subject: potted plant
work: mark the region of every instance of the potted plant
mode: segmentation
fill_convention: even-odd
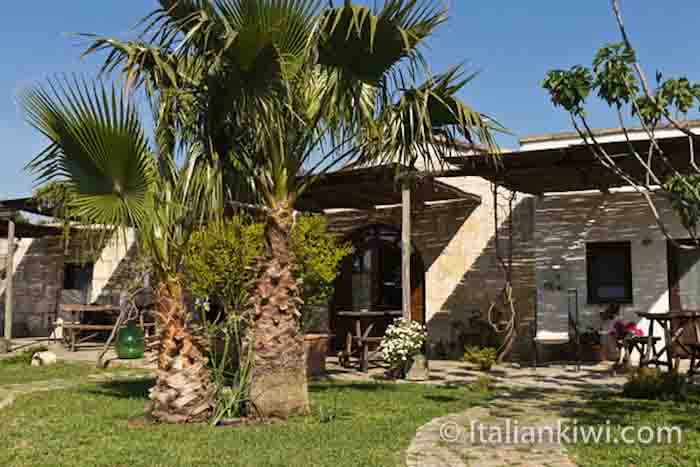
[[[618,353],[618,366],[624,368],[628,367],[634,344],[627,340],[637,337],[644,337],[644,332],[633,322],[627,322],[620,320],[615,321],[608,334],[610,338],[614,340]]]
[[[495,348],[487,347],[481,348],[474,346],[470,346],[465,348],[463,360],[478,366],[480,370],[485,372],[490,371],[497,360],[497,351]]]
[[[409,371],[415,357],[422,353],[427,337],[427,331],[424,325],[415,321],[408,320],[402,317],[395,320],[387,329],[380,346],[380,350],[385,361],[389,366],[389,376],[396,378],[405,378]]]
[[[592,327],[588,327],[585,331],[580,333],[579,338],[581,355],[579,356],[583,361],[598,362],[604,361],[606,358],[603,346],[601,340],[601,336],[600,331]]]
[[[331,336],[328,329],[328,306],[313,306],[305,307],[302,313],[301,325],[304,337],[304,349],[307,366],[307,376],[319,376],[325,372],[325,363],[330,343]]]

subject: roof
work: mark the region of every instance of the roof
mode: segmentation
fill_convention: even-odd
[[[299,210],[320,211],[332,209],[372,209],[378,206],[397,205],[401,204],[401,190],[396,181],[396,166],[384,166],[355,169],[346,169],[328,174],[311,186],[307,192],[303,194],[298,203]],[[432,178],[419,178],[417,183],[412,192],[412,200],[419,203],[430,203],[454,201],[459,201],[474,205],[481,204],[481,197],[464,191],[451,185]]]
[[[530,144],[570,140],[580,140],[580,136],[578,132],[572,131],[547,134],[526,136],[520,139],[520,145],[526,147]],[[596,137],[618,136],[624,138],[625,129],[619,127],[617,128],[593,129],[592,133]],[[690,129],[700,128],[700,120],[688,120],[683,122],[686,127]],[[628,128],[627,131],[629,135],[642,134],[646,139],[646,131],[642,128]],[[671,124],[657,126],[656,130],[675,130],[675,127]]]
[[[15,225],[15,238],[32,238],[55,237],[63,235],[63,231],[62,227],[51,226],[30,224],[17,222]],[[0,238],[7,238],[8,233],[9,221],[3,218],[0,222]]]
[[[572,144],[560,147],[516,151],[500,155],[500,162],[497,168],[487,157],[459,157],[451,158],[450,162],[459,167],[463,176],[478,176],[497,181],[509,189],[525,193],[538,194],[553,192],[563,192],[597,190],[602,190],[629,185],[617,175],[607,168],[603,167],[585,144]],[[643,179],[646,173],[630,149],[629,144],[633,145],[636,151],[642,154],[647,154],[649,144],[648,140],[639,139],[630,143],[617,140],[601,144],[621,168],[638,179]],[[681,173],[695,173],[690,164],[688,141],[687,136],[658,139],[659,145],[669,157],[673,167]],[[672,172],[655,158],[654,172],[662,178]]]
[[[22,211],[30,213],[49,217],[53,217],[52,211],[49,207],[41,203],[32,197],[25,197],[23,198],[17,198],[4,200],[0,200],[0,211],[4,208],[16,211]]]
[[[19,210],[45,216],[49,215],[46,209],[42,209],[40,205],[32,198],[16,198],[18,199],[0,200],[0,238],[6,238],[8,233],[9,222]],[[15,221],[15,236],[18,238],[37,238],[57,236],[61,236],[64,232],[61,226],[40,225]]]

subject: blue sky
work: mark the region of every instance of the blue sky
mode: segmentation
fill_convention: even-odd
[[[448,0],[452,20],[441,28],[430,44],[429,56],[434,73],[443,70],[453,64],[463,62],[469,70],[477,70],[481,73],[462,93],[461,97],[475,108],[495,117],[518,137],[570,129],[566,114],[553,108],[540,84],[547,70],[579,64],[589,64],[595,49],[607,42],[619,40],[608,0],[492,0],[488,1]],[[11,2],[4,6],[3,26],[0,30],[0,152],[2,167],[0,174],[0,197],[19,196],[31,193],[32,179],[21,168],[45,146],[42,138],[25,123],[16,103],[17,91],[23,87],[43,80],[57,73],[72,72],[94,74],[98,61],[94,59],[80,60],[81,42],[69,33],[90,32],[127,38],[130,28],[156,5],[156,0],[64,0]],[[639,52],[640,59],[649,75],[661,68],[666,76],[685,75],[700,82],[700,66],[697,61],[700,39],[696,33],[700,4],[694,0],[663,2],[648,0],[623,0],[622,4],[628,29]],[[597,127],[617,126],[615,116],[600,105],[592,105],[590,109],[591,122]],[[503,146],[516,147],[517,138],[502,138]]]

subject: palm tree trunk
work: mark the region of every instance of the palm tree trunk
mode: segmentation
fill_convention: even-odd
[[[298,327],[301,302],[299,281],[294,277],[295,258],[291,250],[290,238],[294,220],[294,210],[285,205],[275,209],[268,214],[265,226],[265,254],[258,264],[258,275],[251,292],[250,305],[253,322],[251,339],[254,346],[250,397],[253,412],[262,417],[286,418],[292,415],[301,415],[309,413],[309,405],[303,342]]]
[[[211,383],[206,365],[207,360],[203,351],[204,341],[196,336],[187,322],[186,309],[182,287],[179,279],[170,279],[159,284],[155,291],[156,316],[158,333],[157,339],[158,364],[156,385],[149,390],[151,400],[146,408],[147,414],[159,421],[170,423],[190,423],[207,421],[211,416],[214,405],[215,389]]]

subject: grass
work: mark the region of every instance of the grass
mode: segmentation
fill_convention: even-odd
[[[70,380],[78,378],[83,378],[88,375],[114,370],[100,370],[96,368],[94,364],[88,363],[66,362],[59,362],[54,365],[38,367],[32,367],[25,363],[13,361],[5,361],[4,359],[0,361],[0,386],[15,384],[28,383],[56,379],[66,379]]]
[[[19,398],[13,407],[0,412],[0,465],[5,466],[169,466],[323,466],[344,467],[402,465],[404,451],[419,426],[438,416],[465,409],[488,398],[487,393],[465,388],[443,388],[406,384],[383,384],[367,383],[345,384],[326,382],[311,384],[310,389],[314,415],[281,423],[240,428],[217,428],[206,426],[160,426],[130,429],[126,424],[129,417],[142,413],[148,388],[153,382],[132,380],[89,384],[70,390],[30,394]],[[7,372],[0,369],[0,380]]]
[[[700,467],[700,421],[697,416],[700,405],[700,397],[694,397],[686,402],[667,402],[609,397],[590,401],[585,408],[577,411],[576,418],[579,426],[604,426],[609,419],[611,426],[612,439],[621,439],[621,427],[628,426],[639,428],[650,427],[655,430],[659,427],[678,426],[683,430],[682,443],[646,445],[641,444],[576,444],[568,447],[577,460],[577,465],[581,467],[615,467],[624,466],[647,467]]]

